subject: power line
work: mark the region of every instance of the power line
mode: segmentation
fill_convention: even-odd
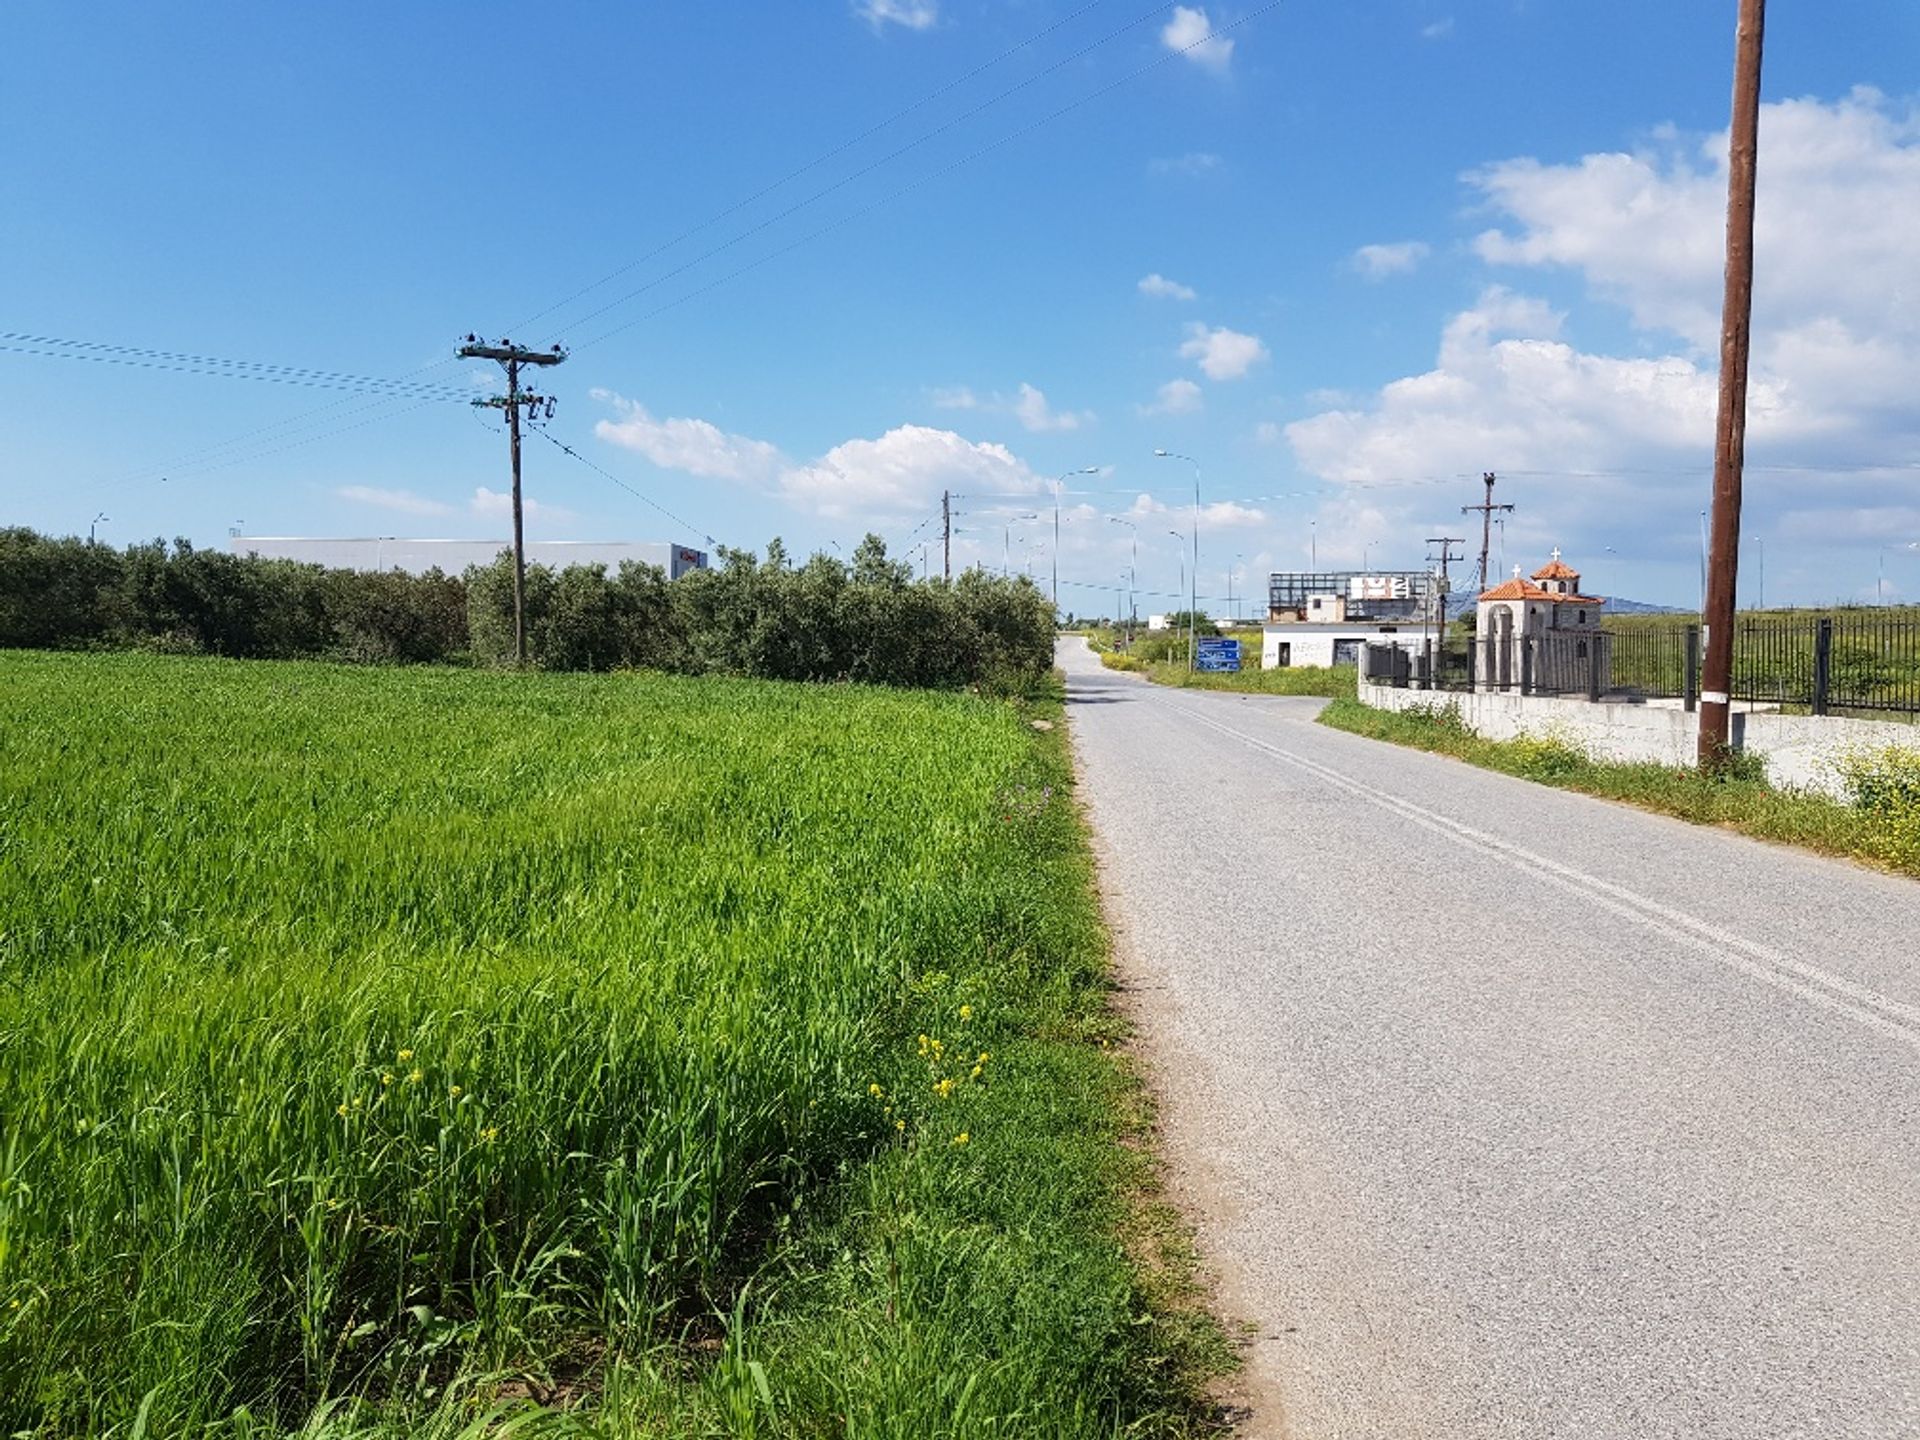
[[[508,328],[519,331],[628,273],[771,194],[993,68],[1106,2],[1092,0],[1087,4],[881,120],[737,202],[588,285]]]
[[[453,401],[470,398],[462,391],[449,387],[294,366],[224,358],[132,346],[0,332],[0,351],[37,356],[301,386],[311,388],[344,390],[395,397]]]
[[[715,257],[878,170],[1082,58],[1161,13],[1164,7],[1157,5],[1143,15],[927,131],[800,200],[619,297],[568,322],[573,327],[582,326]]]
[[[534,428],[534,433],[634,497],[690,532],[701,534],[709,547],[717,547],[720,543],[715,537],[661,505],[614,474],[542,429]]]
[[[575,351],[595,345],[745,275],[766,264],[851,223],[1030,134],[1204,44],[1279,7],[1287,0],[1272,0],[1239,19],[1217,27],[1186,46],[1170,50],[1113,81],[900,188],[683,295],[574,346]]]

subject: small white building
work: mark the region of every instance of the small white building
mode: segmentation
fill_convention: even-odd
[[[1301,621],[1267,625],[1263,630],[1262,667],[1268,669],[1296,666],[1324,666],[1360,664],[1366,645],[1393,645],[1406,651],[1410,656],[1420,654],[1424,638],[1431,638],[1433,631],[1368,621],[1348,622]]]
[[[1600,614],[1605,599],[1579,593],[1580,574],[1565,563],[1556,547],[1548,563],[1527,579],[1516,565],[1512,577],[1478,596],[1475,659],[1476,683],[1481,688],[1527,688],[1554,693],[1579,692],[1596,683],[1602,691],[1610,685],[1610,638],[1601,627]]]

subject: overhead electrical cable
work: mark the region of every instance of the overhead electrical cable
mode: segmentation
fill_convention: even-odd
[[[1272,0],[1239,19],[1217,27],[1184,47],[1172,49],[1121,77],[960,158],[683,295],[571,347],[575,353],[684,304],[859,219],[1022,138],[1149,73],[1185,53],[1282,6],[1287,0]]]
[[[137,347],[0,332],[0,351],[38,356],[299,386],[405,398],[452,401],[470,399],[470,394],[453,388],[301,367],[231,359]]]
[[[663,254],[807,174],[988,71],[1107,2],[1092,0],[1083,6],[877,122],[733,204],[553,304],[510,326],[509,330],[522,330]]]
[[[616,475],[593,461],[571,446],[557,439],[542,428],[534,427],[531,433],[538,435],[554,446],[688,531],[701,534],[708,546],[717,546],[720,542],[697,526],[677,515]]]
[[[1009,99],[1163,13],[1164,5],[1157,5],[1140,16],[875,159],[826,186],[624,294],[567,322],[567,328],[575,328],[606,314],[761,233]],[[1193,43],[1203,44],[1220,30]],[[1185,51],[1168,51],[1163,60]]]

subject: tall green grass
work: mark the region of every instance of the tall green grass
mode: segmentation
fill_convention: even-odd
[[[1186,1382],[1116,1240],[1143,1172],[1120,1146],[1128,1084],[1096,1045],[1103,942],[1057,735],[1037,737],[1014,707],[968,697],[637,676],[534,676],[13,652],[0,660],[0,1426],[44,1434],[454,1430],[502,1412],[516,1426],[591,1422],[599,1433],[841,1433],[939,1435],[1178,1430],[1189,1413]]]

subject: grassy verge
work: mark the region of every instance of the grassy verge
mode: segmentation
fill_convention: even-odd
[[[1099,657],[1107,668],[1142,674],[1153,683],[1175,687],[1217,690],[1244,693],[1352,698],[1356,691],[1357,667],[1283,667],[1270,670],[1250,668],[1234,673],[1188,672],[1184,660],[1146,661],[1108,650]]]
[[[1809,793],[1773,789],[1754,767],[1741,767],[1728,777],[1712,777],[1695,769],[1656,764],[1597,761],[1566,741],[1550,736],[1530,736],[1502,741],[1479,737],[1463,724],[1457,710],[1443,705],[1391,713],[1349,698],[1333,700],[1319,715],[1320,723],[1356,734],[1458,758],[1472,764],[1549,785],[1624,802],[1700,824],[1723,826],[1747,835],[1852,858],[1909,874],[1920,875],[1920,785],[1907,777],[1917,758],[1894,750],[1852,761],[1861,775],[1894,775],[1890,789],[1851,806]]]
[[[1196,1388],[1224,1357],[1217,1332],[1188,1306],[1174,1249],[1141,1207],[1140,1095],[1108,1048],[1104,937],[1060,728],[1056,696],[1022,708],[971,697],[644,676],[531,676],[102,656],[0,655],[0,1056],[0,1420],[8,1433],[435,1434],[1062,1436],[1187,1433],[1201,1417]]]

